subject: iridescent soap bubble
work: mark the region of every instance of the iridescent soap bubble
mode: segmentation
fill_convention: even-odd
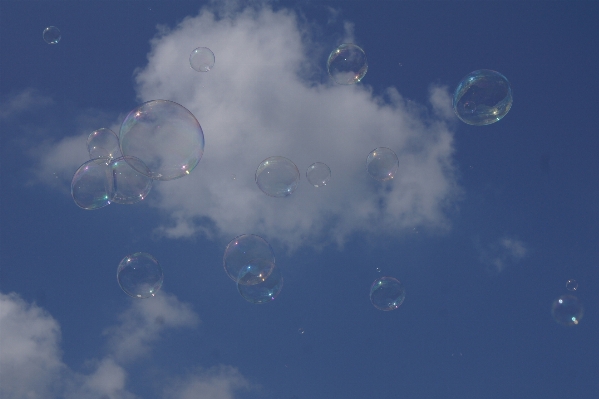
[[[331,52],[328,58],[327,65],[328,73],[336,83],[346,85],[354,84],[360,81],[366,74],[368,67],[367,60],[364,52],[359,46],[349,43],[341,45]]]
[[[250,234],[243,234],[230,241],[225,250],[223,258],[223,266],[227,274],[233,281],[237,282],[241,273],[242,269],[252,262],[256,262],[260,259],[274,264],[275,260],[274,251],[268,242],[258,235]]]
[[[400,281],[392,277],[383,277],[374,281],[370,290],[370,299],[373,305],[379,310],[388,311],[396,309],[402,304],[405,298],[405,289]]]
[[[375,149],[368,155],[366,164],[368,173],[375,179],[381,181],[391,180],[397,172],[399,167],[399,164],[397,156],[391,149],[384,147],[380,147]]]
[[[490,70],[477,70],[467,75],[458,85],[453,97],[453,107],[455,112],[459,119],[468,124],[473,125],[486,125],[494,123],[503,118],[511,108],[513,99],[511,87],[509,81],[500,73]]]
[[[274,263],[267,259],[262,258],[260,259],[254,259],[244,266],[242,268],[239,275],[237,280],[238,284],[245,285],[253,285],[261,283],[265,281],[271,273],[275,267]]]
[[[566,288],[570,291],[576,291],[578,287],[578,284],[576,280],[570,279],[571,280],[567,280],[566,284]]]
[[[122,123],[120,130],[120,143],[122,156],[133,156],[141,160],[151,173],[147,176],[155,180],[172,180],[188,175],[198,164],[203,154],[204,146],[204,137],[202,129],[199,123],[192,113],[177,103],[165,100],[152,100],[141,105],[130,112]],[[145,168],[137,172],[146,173]],[[134,169],[137,165],[131,165]]]
[[[105,158],[112,159],[120,157],[121,155],[118,136],[111,130],[107,128],[101,128],[91,133],[88,137],[87,142],[87,146],[90,157],[90,159],[99,158]]]
[[[255,174],[255,181],[261,191],[270,196],[275,197],[285,197],[290,195],[294,192],[298,185],[300,180],[300,174],[295,164],[290,160],[284,157],[278,156],[265,159],[258,167]]]
[[[73,176],[71,184],[71,191],[72,197],[76,204],[80,207],[87,210],[95,210],[109,205],[112,199],[114,192],[114,188],[108,159],[97,158],[88,161],[79,167]]]
[[[59,42],[61,38],[61,34],[58,28],[54,27],[55,26],[51,26],[46,28],[45,28],[43,32],[43,38],[46,43],[51,44],[56,44]]]
[[[124,257],[120,263],[117,270],[117,280],[122,290],[128,295],[135,298],[148,298],[154,296],[161,287],[163,283],[163,272],[161,267],[157,260],[151,255],[147,253],[138,252]]]
[[[191,52],[189,60],[191,68],[199,72],[207,72],[212,69],[215,63],[215,57],[213,52],[209,48],[203,47],[198,47]]]
[[[270,302],[278,296],[283,286],[283,277],[278,267],[273,267],[272,271],[268,277],[262,282],[252,285],[244,285],[238,282],[238,291],[245,300],[255,304],[262,304]]]
[[[559,297],[553,302],[552,309],[552,315],[555,321],[563,325],[569,326],[578,324],[583,316],[583,306],[577,297],[570,295],[564,295]]]
[[[325,186],[328,182],[331,175],[331,171],[329,167],[325,164],[320,162],[316,162],[308,167],[306,173],[306,177],[309,183],[316,187],[320,187]]]
[[[110,163],[114,187],[112,201],[119,204],[134,204],[144,199],[148,194],[152,187],[153,180],[148,177],[149,171],[142,161],[131,156],[117,158]],[[137,172],[144,169],[145,173]]]

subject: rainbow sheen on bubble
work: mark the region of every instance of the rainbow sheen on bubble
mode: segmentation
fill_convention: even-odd
[[[124,257],[120,263],[117,270],[117,280],[122,290],[129,296],[142,299],[154,296],[162,286],[164,277],[162,268],[157,260],[151,254],[139,252]]]
[[[51,44],[57,44],[61,39],[61,34],[60,30],[56,27],[52,26],[48,26],[50,27],[45,28],[43,32],[43,38],[46,43]]]
[[[110,165],[113,181],[113,193],[112,202],[120,204],[134,204],[144,199],[148,194],[152,188],[153,180],[148,177],[149,170],[141,160],[131,156],[121,157],[111,161]],[[145,173],[137,172],[144,169]]]
[[[87,142],[87,146],[90,157],[90,159],[99,158],[105,158],[112,159],[120,157],[121,155],[118,136],[111,130],[107,128],[101,128],[91,133],[88,137]]]
[[[393,179],[399,168],[399,162],[396,154],[391,149],[384,147],[380,147],[375,149],[368,155],[366,163],[368,173],[376,180],[381,181],[385,181]]]
[[[273,265],[273,268],[269,276],[263,281],[257,284],[249,285],[244,285],[239,282],[237,283],[238,290],[242,297],[249,302],[256,304],[264,304],[273,301],[281,292],[283,285],[283,278],[279,268]],[[240,276],[240,280],[242,280],[243,276]]]
[[[261,258],[259,259],[252,259],[249,263],[242,267],[239,276],[237,280],[238,284],[245,285],[253,285],[257,284],[262,283],[269,277],[275,266],[273,262],[268,259]]]
[[[357,83],[362,80],[367,72],[368,65],[365,53],[359,46],[351,43],[346,43],[341,45],[331,52],[327,61],[327,70],[332,79],[338,84],[345,85],[349,85]]]
[[[370,290],[370,299],[372,304],[379,310],[388,311],[396,309],[403,303],[406,293],[404,288],[401,282],[395,278],[391,277],[383,277],[374,281]]]
[[[191,68],[198,72],[206,72],[210,71],[213,67],[215,63],[215,57],[213,52],[209,48],[203,47],[198,47],[191,52],[189,60]]]
[[[272,197],[285,197],[290,195],[294,192],[298,185],[300,180],[300,174],[298,169],[292,161],[284,157],[278,156],[265,159],[258,167],[255,174],[255,182],[262,192]]]
[[[79,167],[73,176],[71,183],[71,194],[74,201],[80,208],[88,210],[93,210],[101,208],[110,204],[114,193],[114,188],[109,161],[103,158],[97,158],[88,161]]]
[[[172,180],[186,176],[197,166],[203,154],[204,148],[204,136],[201,126],[193,114],[184,107],[174,102],[165,100],[152,100],[141,105],[130,112],[122,123],[119,136],[122,156],[133,156],[142,161],[149,171],[148,177],[155,180]],[[146,173],[145,168],[137,172]],[[131,165],[134,169],[137,165]]]
[[[316,162],[308,167],[306,171],[306,177],[309,183],[316,187],[316,188],[326,186],[330,179],[331,175],[331,171],[329,167],[325,164],[321,162]]]
[[[454,111],[458,118],[467,124],[480,126],[494,123],[500,120],[508,113],[511,108],[513,100],[511,87],[509,81],[501,74],[495,71],[489,70],[477,70],[464,77],[457,87],[453,97],[453,105]]]
[[[578,325],[583,316],[584,312],[582,304],[578,298],[572,295],[562,295],[553,302],[552,309],[552,316],[557,323],[568,326]]]
[[[243,234],[231,240],[224,251],[223,260],[223,266],[227,274],[233,281],[238,282],[242,269],[253,262],[263,261],[274,264],[275,260],[274,251],[268,242],[258,235],[250,234]]]

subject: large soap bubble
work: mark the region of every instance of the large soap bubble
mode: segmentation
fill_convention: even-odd
[[[61,33],[60,33],[59,29],[53,26],[48,26],[50,27],[45,28],[43,32],[43,38],[46,43],[51,44],[56,44],[60,41],[61,37]]]
[[[300,174],[295,164],[290,160],[284,157],[278,156],[265,159],[258,167],[255,174],[255,181],[261,191],[270,196],[275,197],[285,197],[291,195],[298,186],[300,178]]]
[[[207,72],[212,69],[215,63],[215,57],[213,52],[209,48],[203,47],[198,47],[191,52],[190,57],[190,65],[193,70],[200,72]]]
[[[257,284],[249,285],[244,285],[239,282],[237,286],[239,292],[244,299],[255,304],[263,304],[273,301],[279,294],[283,285],[283,278],[279,268],[273,266],[272,273],[263,281]]]
[[[152,187],[153,180],[148,177],[149,171],[145,165],[138,159],[131,156],[117,158],[110,163],[113,181],[113,194],[112,201],[119,204],[134,204],[144,199],[148,194]],[[144,169],[145,173],[137,172]]]
[[[121,151],[124,156],[133,156],[141,160],[151,173],[147,176],[155,180],[172,180],[188,175],[198,164],[203,154],[204,146],[204,137],[202,129],[199,123],[192,113],[177,103],[165,100],[154,100],[145,103],[134,109],[127,116],[120,127],[120,141]],[[146,173],[145,170],[137,170],[141,173]],[[134,169],[137,165],[131,165]]]
[[[405,290],[401,282],[393,277],[382,277],[382,278],[375,280],[372,285],[370,291],[370,298],[373,305],[379,310],[388,311],[396,309],[402,304],[405,298]]]
[[[329,167],[325,164],[321,162],[316,162],[308,167],[306,173],[306,177],[309,183],[318,188],[327,185],[328,182],[331,176],[331,171]]]
[[[88,136],[87,143],[88,151],[91,159],[98,158],[105,158],[112,159],[120,157],[119,137],[113,131],[107,128],[102,128],[93,132]]]
[[[161,287],[163,283],[163,272],[161,267],[157,260],[151,255],[146,253],[139,252],[124,257],[120,263],[117,270],[117,280],[122,290],[128,295],[135,298],[148,298],[154,296]]]
[[[557,323],[568,326],[577,325],[583,316],[583,306],[577,297],[570,295],[564,295],[559,297],[553,302],[552,309],[552,316]]]
[[[494,123],[503,118],[508,112],[512,105],[512,92],[509,81],[500,73],[490,70],[477,70],[469,74],[458,84],[453,97],[453,107],[455,112],[459,119],[468,124],[473,125],[486,125]]]
[[[262,260],[274,264],[275,260],[274,251],[268,242],[258,235],[250,234],[243,234],[230,241],[225,250],[223,258],[223,266],[227,274],[233,281],[238,282],[242,269],[252,262],[256,262]]]
[[[336,83],[346,85],[354,84],[360,81],[366,74],[368,67],[367,60],[364,52],[359,46],[349,43],[341,45],[331,52],[328,58],[327,65],[328,73]]]
[[[380,147],[375,149],[368,155],[366,164],[368,173],[375,179],[380,181],[384,181],[392,179],[398,171],[399,165],[397,156],[391,149],[384,147]]]
[[[90,210],[98,209],[109,205],[114,194],[114,189],[112,176],[108,160],[103,158],[97,158],[88,161],[79,167],[72,178],[71,187],[71,192],[74,202],[83,209]]]

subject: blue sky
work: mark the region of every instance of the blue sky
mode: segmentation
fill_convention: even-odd
[[[1,239],[0,262],[0,395],[4,398],[198,399],[445,398],[596,398],[599,394],[599,164],[596,113],[599,2],[430,2],[354,1],[258,2],[247,8],[240,2],[1,1],[0,22]],[[189,109],[201,123],[206,141],[204,156],[190,177],[156,183],[143,203],[83,211],[70,198],[70,181],[74,172],[88,157],[84,140],[97,128],[117,129],[131,108],[152,99],[174,100]],[[259,234],[271,243],[285,282],[280,297],[264,306],[244,301],[221,266],[225,246],[234,236],[246,233]],[[479,68],[499,71],[511,81],[515,104],[505,118],[491,126],[464,125],[451,112],[451,94],[463,76]],[[135,300],[122,293],[114,277],[123,256],[138,251],[151,252],[162,264],[165,275],[163,290],[155,299]],[[286,199],[266,197],[254,184],[254,170],[263,159],[277,155],[294,160],[302,175],[298,190]],[[365,50],[370,69],[357,86],[338,86],[329,80],[325,65],[329,52],[343,42],[355,42]],[[382,275],[401,279],[408,293],[402,307],[391,312],[378,311],[368,300],[370,284]],[[566,280],[576,278],[585,313],[579,325],[565,328],[551,318],[551,303],[566,291]],[[366,174],[367,153],[383,145],[398,153],[399,173],[391,183],[380,184]],[[307,183],[304,170],[315,161],[325,162],[333,171],[329,186],[316,189]],[[217,64],[206,74],[189,68],[189,53],[200,45],[213,50]],[[41,34],[48,25],[60,28],[63,37],[57,45],[46,45]]]

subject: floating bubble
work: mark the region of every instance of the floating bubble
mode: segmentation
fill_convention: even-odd
[[[552,309],[552,315],[555,321],[563,325],[569,326],[578,324],[583,316],[583,306],[577,297],[570,295],[564,295],[559,297],[553,302]]]
[[[267,259],[252,259],[247,265],[243,266],[241,270],[237,280],[238,284],[245,285],[253,285],[261,283],[265,281],[271,273],[275,266],[274,263]]]
[[[88,161],[81,165],[75,173],[72,179],[71,186],[71,194],[76,204],[81,208],[88,210],[95,210],[109,205],[114,194],[114,189],[111,171],[107,159],[97,158]]]
[[[184,107],[174,102],[163,100],[152,100],[141,105],[130,112],[122,123],[120,130],[120,143],[122,156],[133,156],[142,161],[150,172],[148,176],[155,180],[172,180],[188,175],[198,164],[203,154],[204,146],[204,136],[201,126],[193,114]],[[139,173],[146,173],[146,169],[142,168]],[[137,165],[131,165],[134,169]]]
[[[304,329],[300,327],[298,330],[299,334],[303,335],[304,333],[305,335],[305,331]]]
[[[255,174],[255,181],[261,191],[270,196],[275,197],[285,197],[291,195],[298,186],[300,178],[300,174],[295,164],[289,159],[280,156],[276,156],[265,159],[258,167]]]
[[[261,237],[253,234],[243,234],[230,241],[225,250],[223,258],[223,266],[227,274],[233,281],[237,282],[241,273],[242,269],[252,262],[263,261],[275,264],[275,259],[274,252],[268,242]]]
[[[112,202],[120,204],[134,204],[144,199],[148,194],[152,187],[153,180],[148,177],[149,171],[142,161],[132,156],[118,158],[112,161],[110,165],[113,181],[113,193]],[[144,169],[145,173],[137,172]]]
[[[135,298],[148,298],[154,296],[161,287],[163,283],[163,272],[161,267],[157,260],[151,255],[147,253],[138,252],[124,257],[120,263],[117,270],[117,278],[119,285],[124,292],[128,295]]]
[[[578,287],[578,284],[576,280],[570,279],[572,280],[567,280],[566,287],[569,291],[576,291]]]
[[[56,44],[60,41],[61,37],[61,33],[60,33],[59,29],[53,26],[51,26],[44,29],[43,34],[43,38],[46,43],[51,44]]]
[[[512,92],[509,81],[500,73],[490,70],[477,70],[467,75],[458,85],[453,97],[453,107],[455,112],[459,119],[468,124],[473,125],[486,125],[494,123],[503,118],[508,112],[512,105]]]
[[[329,167],[325,164],[320,162],[316,162],[308,167],[306,174],[307,179],[309,183],[318,188],[326,185],[329,180],[331,175],[331,171]]]
[[[212,69],[215,63],[215,57],[213,52],[209,48],[203,47],[198,47],[191,52],[189,60],[191,68],[199,72],[207,72]]]
[[[107,128],[101,128],[91,133],[88,137],[87,142],[87,146],[90,157],[90,159],[99,158],[104,158],[113,159],[121,156],[119,145],[119,138],[113,131]]]
[[[379,310],[388,311],[396,309],[402,304],[405,298],[405,290],[400,281],[392,277],[383,277],[374,281],[370,290],[370,298],[373,305]]]
[[[359,82],[366,74],[368,67],[367,60],[364,52],[359,46],[349,43],[341,45],[331,52],[328,58],[327,65],[328,73],[336,83],[344,85],[350,85]]]
[[[399,165],[397,156],[391,149],[384,147],[380,147],[375,149],[368,155],[366,164],[368,172],[373,178],[380,181],[384,181],[392,179],[397,172]]]
[[[262,304],[270,302],[278,296],[283,286],[283,278],[278,267],[273,266],[273,268],[269,276],[262,282],[252,285],[244,285],[238,282],[238,291],[245,300],[255,304]]]

